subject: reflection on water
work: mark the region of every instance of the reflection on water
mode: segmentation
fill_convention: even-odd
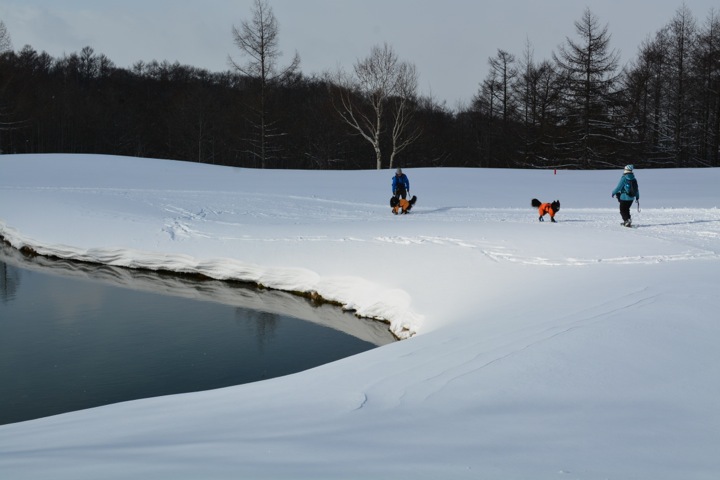
[[[394,341],[386,325],[358,318],[329,305],[317,306],[305,299],[281,292],[261,290],[227,282],[190,280],[179,276],[54,260],[38,257],[29,260],[10,247],[0,247],[0,424],[13,422],[132,399],[230,386],[285,375],[317,366]]]
[[[17,268],[0,261],[0,300],[4,303],[6,303],[14,298],[17,290],[20,284],[20,274]]]

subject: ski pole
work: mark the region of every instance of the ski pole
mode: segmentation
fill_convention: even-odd
[[[636,200],[637,204],[637,208],[638,212],[642,211],[640,210],[640,206],[639,199]]]

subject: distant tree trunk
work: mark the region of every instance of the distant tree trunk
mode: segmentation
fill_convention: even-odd
[[[704,164],[711,166],[720,166],[720,48],[720,17],[712,11],[700,35],[697,50],[698,64],[702,85],[701,98],[702,126],[700,155]]]
[[[474,100],[474,106],[480,112],[485,114],[487,118],[487,128],[484,135],[487,141],[484,154],[490,161],[490,166],[509,167],[514,164],[515,151],[523,149],[518,147],[516,143],[510,140],[511,136],[510,131],[511,126],[517,106],[514,100],[515,86],[518,75],[517,69],[514,65],[515,61],[515,56],[503,50],[498,50],[497,55],[488,60],[490,70]]]
[[[691,102],[692,78],[690,66],[694,40],[696,31],[696,25],[691,13],[687,6],[683,5],[678,10],[675,17],[668,26],[668,45],[670,58],[669,69],[669,90],[671,106],[670,117],[674,147],[680,166],[690,166],[691,126],[696,120],[693,115]]]
[[[488,62],[494,75],[498,80],[498,88],[497,92],[502,110],[502,121],[506,123],[509,119],[509,115],[512,102],[511,93],[511,88],[514,81],[518,75],[517,69],[513,66],[515,62],[515,56],[503,50],[498,50],[496,57],[490,58]]]
[[[522,63],[521,73],[515,85],[516,96],[519,110],[522,114],[522,120],[523,129],[521,134],[523,149],[523,158],[520,167],[556,166],[556,162],[549,146],[553,143],[550,139],[553,129],[552,112],[558,101],[558,85],[556,81],[556,76],[551,64],[546,60],[537,65],[533,59],[533,54],[528,42]]]
[[[12,128],[12,123],[5,118],[8,114],[5,112],[3,91],[0,89],[0,154],[4,153],[3,150],[3,132]],[[0,19],[0,55],[8,51],[12,50],[12,44],[10,36],[3,21]]]
[[[296,53],[291,63],[282,70],[278,70],[277,62],[281,54],[278,46],[279,26],[271,8],[266,0],[254,0],[253,17],[251,21],[243,21],[239,29],[234,26],[232,30],[235,45],[240,49],[241,53],[249,57],[248,64],[240,65],[230,58],[230,63],[236,70],[244,75],[259,80],[259,107],[256,112],[258,117],[255,125],[259,132],[259,138],[255,145],[260,162],[261,168],[265,168],[269,159],[268,150],[270,149],[269,140],[274,131],[273,123],[269,119],[267,97],[272,87],[287,80],[299,71],[300,58]]]

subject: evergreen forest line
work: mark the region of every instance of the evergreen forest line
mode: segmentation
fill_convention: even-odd
[[[501,50],[488,60],[489,72],[485,79],[478,79],[478,92],[466,105],[454,111],[430,98],[407,93],[415,136],[398,155],[394,167],[467,167],[604,169],[632,163],[641,168],[690,167],[720,167],[720,18],[712,12],[701,22],[683,5],[663,28],[648,37],[630,63],[620,67],[609,32],[589,10],[575,23],[575,31],[550,59],[534,60],[531,45],[518,55]],[[90,47],[58,59],[27,46],[17,51],[6,49],[0,56],[0,153],[90,153],[160,158],[254,168],[333,169],[372,169],[378,167],[372,147],[340,117],[334,92],[352,87],[337,84],[331,76],[308,76],[298,71],[271,85],[238,71],[214,72],[176,63],[153,61],[122,69]],[[262,141],[272,146],[261,164],[258,158],[258,111],[269,118]],[[361,106],[371,102],[359,91],[349,91]],[[379,140],[386,147],[393,141],[387,128]]]

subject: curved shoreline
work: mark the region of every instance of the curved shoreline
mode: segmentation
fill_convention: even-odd
[[[133,266],[118,264],[107,263],[87,258],[75,258],[54,253],[42,253],[30,242],[22,241],[20,248],[6,237],[3,223],[0,221],[0,242],[12,248],[27,258],[41,257],[51,260],[58,260],[82,264],[120,268],[137,271],[145,271],[182,278],[187,278],[199,281],[218,281],[230,284],[239,284],[257,289],[282,292],[306,299],[316,306],[327,305],[341,308],[345,312],[351,313],[356,317],[379,322],[388,325],[388,330],[397,341],[412,337],[413,332],[406,336],[399,335],[390,328],[391,324],[389,320],[379,317],[365,316],[358,313],[356,309],[348,308],[340,301],[326,298],[315,290],[304,291],[283,289],[264,284],[257,281],[240,278],[225,277],[221,278],[202,271],[202,269],[182,271],[165,267],[155,268],[139,264]]]

